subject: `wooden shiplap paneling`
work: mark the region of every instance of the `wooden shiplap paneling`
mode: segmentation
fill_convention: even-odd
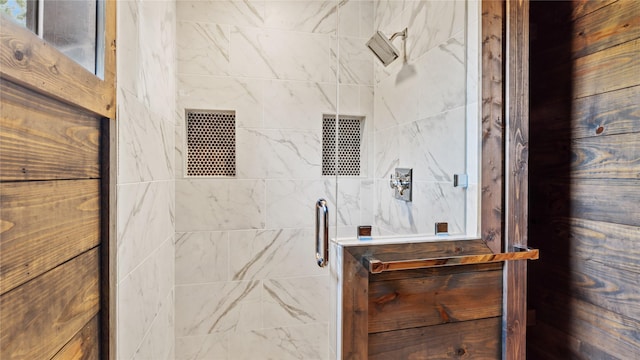
[[[579,138],[563,142],[559,140],[555,142],[549,142],[550,146],[536,151],[535,160],[546,164],[545,169],[540,169],[540,173],[559,177],[561,172],[566,178],[577,179],[640,179],[640,159],[637,155],[640,150],[640,137],[633,133],[626,133],[616,135]]]
[[[580,181],[567,179],[565,174],[556,179],[542,180],[536,184],[536,196],[540,196],[531,208],[538,213],[538,218],[557,217],[568,217],[634,226],[639,226],[638,207],[640,203],[640,187],[637,180],[595,179],[580,179]]]
[[[368,311],[369,315],[369,332],[373,333],[447,323],[502,316],[502,270],[493,271],[465,272],[451,274],[426,276],[421,278],[413,278],[370,282]]]
[[[500,359],[500,343],[501,321],[499,317],[480,320],[454,323],[373,334],[369,337],[369,359],[386,359],[390,360],[407,359],[466,359],[493,360]]]
[[[100,344],[98,335],[99,333],[99,317],[97,314],[56,354],[52,360],[64,360],[68,359],[83,360],[96,360],[100,359]]]
[[[15,85],[2,79],[0,86],[2,97],[0,104],[0,181],[48,180],[54,179],[100,178],[99,160],[100,128],[100,120],[96,116],[81,112],[74,108]]]
[[[100,180],[67,180],[61,181],[18,182],[0,183],[0,249],[2,256],[2,264],[0,268],[0,295],[36,277],[74,257],[100,244]]]
[[[50,359],[70,340],[99,312],[99,258],[98,249],[94,249],[79,256],[0,297],[0,359]]]
[[[591,13],[610,4],[620,0],[571,0],[571,19],[576,19]]]
[[[529,227],[531,244],[546,255],[531,265],[529,303],[536,311],[536,325],[529,328],[528,351],[530,358],[557,360],[572,359],[636,359],[640,353],[640,265],[640,216],[640,56],[640,3],[632,0],[612,1],[532,2],[535,9],[532,20],[539,32],[533,44],[532,62],[531,125],[532,129],[530,181],[533,185]],[[565,6],[570,6],[569,16],[562,17]],[[557,43],[561,38],[563,46],[548,47]]]
[[[602,136],[640,132],[640,110],[636,105],[640,95],[640,86],[631,87],[577,99],[572,102],[567,98],[556,99],[552,98],[536,107],[531,109],[531,115],[536,121],[536,125],[530,129],[533,135],[543,139],[547,142],[560,139],[565,135],[570,133],[573,140],[587,137]],[[565,107],[564,104],[571,104],[571,107]]]
[[[576,59],[573,65],[573,98],[579,98],[621,89],[638,85],[639,82],[638,69],[640,69],[640,38],[621,44],[609,47],[604,50]]]
[[[343,256],[343,272],[342,309],[343,318],[342,329],[342,358],[346,360],[355,360],[367,358],[368,328],[368,301],[367,296],[369,275],[367,271],[358,260],[353,256],[349,250],[344,249]]]
[[[622,359],[636,359],[638,354],[638,342],[640,323],[637,319],[627,317],[574,297],[565,295],[552,289],[546,290],[535,288],[539,292],[536,299],[531,302],[535,306],[537,323],[547,324],[585,343],[594,348],[598,349],[598,353],[607,355],[603,357],[596,357],[596,354],[584,354],[583,357],[589,359],[605,359],[609,358]],[[531,330],[536,333],[539,339],[548,338],[551,334],[540,334],[540,330],[535,325]],[[545,347],[550,339],[534,344],[534,347]],[[556,354],[550,359],[568,359],[560,354]]]
[[[572,49],[573,57],[580,57],[600,51],[609,47],[613,44],[620,44],[635,39],[640,38],[640,1],[634,0],[619,0],[606,7],[598,9],[588,16],[581,17],[575,21],[572,27],[573,34]]]

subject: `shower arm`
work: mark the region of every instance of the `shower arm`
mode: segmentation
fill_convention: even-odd
[[[401,36],[406,39],[407,35],[407,29],[406,27],[403,31],[397,32],[392,35],[389,39],[389,41],[393,41],[396,37]]]

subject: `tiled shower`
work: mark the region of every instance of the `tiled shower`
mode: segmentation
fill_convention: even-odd
[[[474,105],[477,101],[474,70],[478,66],[466,52],[474,52],[477,3],[461,1],[342,1],[336,12],[336,1],[292,1],[177,0],[174,12],[169,1],[163,11],[144,2],[123,2],[120,30],[137,34],[134,42],[118,44],[126,50],[121,61],[138,64],[136,74],[118,74],[121,85],[120,112],[133,111],[131,118],[147,119],[144,127],[122,130],[119,160],[122,168],[121,182],[123,219],[119,222],[123,258],[134,257],[120,265],[120,312],[119,354],[127,358],[219,359],[334,359],[336,345],[329,328],[335,311],[331,305],[331,274],[314,262],[314,203],[320,196],[329,200],[333,236],[353,236],[358,225],[373,225],[375,234],[433,234],[434,222],[447,221],[451,233],[474,233],[477,203],[476,128]],[[235,117],[235,176],[188,176],[185,166],[187,156],[186,111],[231,111]],[[337,114],[363,118],[359,175],[322,176],[323,116]],[[406,54],[384,69],[364,45],[376,29],[389,35],[407,26]],[[414,168],[414,202],[400,202],[392,197],[388,176],[397,166]],[[127,142],[125,133],[133,132],[158,148],[150,149]],[[452,176],[468,172],[469,188],[453,188]],[[140,50],[150,36],[158,37],[152,51]],[[128,229],[135,229],[142,242],[126,241]],[[175,103],[171,97],[149,94],[175,88]],[[149,75],[178,73],[173,80]],[[156,21],[167,26],[160,30],[150,25]],[[171,326],[174,333],[153,330]],[[177,58],[170,62],[173,41]],[[175,39],[166,30],[175,25]],[[154,290],[143,291],[148,280]],[[135,284],[143,289],[136,297]],[[175,140],[175,159],[170,151]],[[142,308],[151,301],[153,309]],[[402,50],[401,40],[393,43]]]

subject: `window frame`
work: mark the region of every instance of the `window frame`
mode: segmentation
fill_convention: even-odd
[[[116,113],[115,108],[116,94],[115,88],[116,66],[116,0],[105,0],[104,5],[104,70],[103,79],[83,67],[46,42],[33,32],[25,27],[15,23],[3,14],[0,18],[0,76],[4,78],[36,91],[45,93],[64,102],[77,106],[110,119],[114,119]]]

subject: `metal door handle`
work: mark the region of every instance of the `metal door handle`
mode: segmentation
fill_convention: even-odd
[[[319,199],[316,203],[316,230],[315,228],[316,236],[316,259],[318,266],[323,267],[328,263],[329,250],[328,220],[328,209],[326,199]],[[323,223],[322,230],[322,235],[321,232],[321,222]]]

